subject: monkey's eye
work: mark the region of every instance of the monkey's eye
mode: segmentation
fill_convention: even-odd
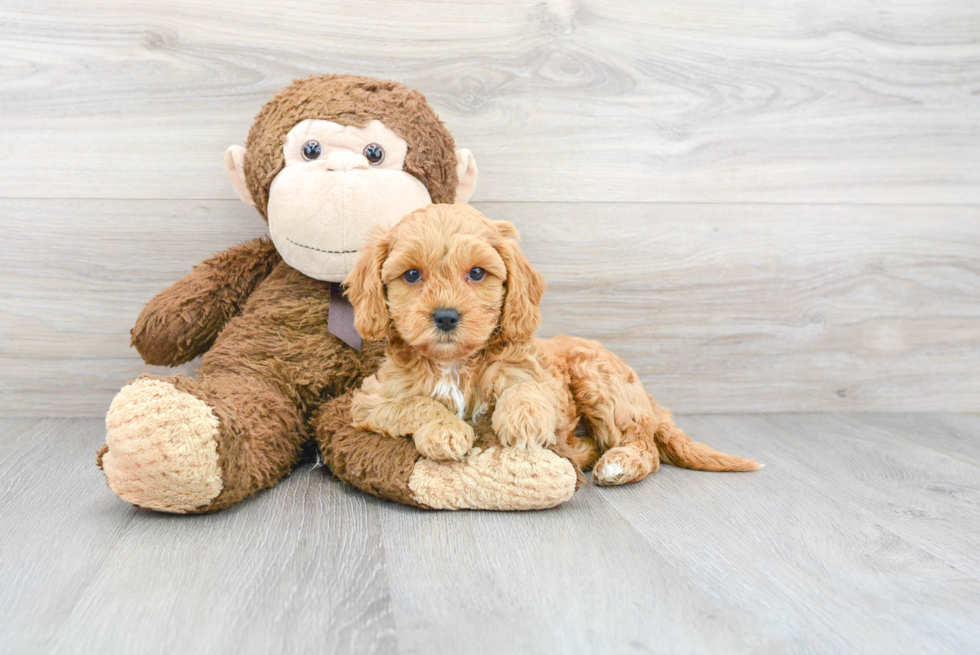
[[[317,140],[308,140],[303,147],[303,155],[306,160],[316,160],[321,156],[322,150],[321,146]]]
[[[421,278],[421,272],[417,269],[411,269],[403,274],[403,278],[407,283],[412,284],[418,282]]]
[[[363,151],[363,156],[368,160],[371,165],[378,165],[383,161],[385,154],[384,149],[378,143],[371,143],[366,146]]]
[[[486,272],[485,270],[479,267],[475,267],[470,270],[468,275],[468,279],[478,282],[485,278]]]

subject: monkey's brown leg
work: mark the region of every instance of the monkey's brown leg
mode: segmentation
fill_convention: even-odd
[[[336,477],[372,495],[406,504],[436,509],[526,510],[551,508],[570,499],[577,486],[577,471],[570,461],[548,449],[503,448],[494,436],[487,420],[476,426],[477,442],[461,461],[439,462],[421,456],[410,439],[389,437],[353,428],[350,413],[352,393],[348,393],[325,404],[315,422],[318,441],[325,464]]]
[[[196,380],[184,377],[158,378],[143,376],[122,389],[113,402],[107,417],[106,449],[101,456],[101,464],[113,491],[122,499],[140,507],[175,513],[196,513],[220,510],[280,481],[297,462],[305,436],[302,417],[295,403],[274,385],[249,376],[225,373]]]
[[[419,506],[407,483],[416,463],[422,457],[410,437],[395,438],[354,428],[351,416],[352,392],[328,402],[323,406],[314,422],[317,440],[324,463],[336,477],[370,494],[404,504]]]

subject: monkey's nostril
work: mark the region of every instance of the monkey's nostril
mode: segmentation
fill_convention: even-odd
[[[437,308],[432,314],[432,319],[434,323],[439,330],[447,332],[453,330],[458,324],[461,317],[458,311],[453,308]]]

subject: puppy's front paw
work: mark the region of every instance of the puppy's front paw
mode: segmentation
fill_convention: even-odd
[[[472,446],[475,440],[475,432],[470,425],[459,419],[455,419],[451,421],[434,421],[421,427],[414,433],[413,438],[416,448],[420,454],[429,459],[440,461],[453,460],[460,461]]]
[[[527,398],[514,394],[498,402],[492,417],[492,426],[502,445],[512,447],[546,446],[555,442],[556,412],[553,408],[536,403],[534,398]]]

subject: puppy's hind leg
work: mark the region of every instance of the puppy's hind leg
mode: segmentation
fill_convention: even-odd
[[[579,421],[571,435],[564,442],[564,455],[570,459],[584,472],[588,472],[593,469],[602,452],[597,441],[592,435],[587,421]]]
[[[659,470],[659,457],[657,449],[649,447],[641,438],[626,442],[621,446],[614,447],[606,451],[593,468],[593,481],[600,486],[612,486],[636,482],[641,480],[651,473]]]
[[[566,376],[578,411],[586,420],[603,454],[593,468],[593,479],[599,485],[617,485],[640,480],[648,474],[658,470],[660,461],[685,468],[709,471],[755,471],[762,467],[756,462],[720,452],[702,443],[694,442],[676,426],[668,409],[660,406],[646,392],[638,376],[626,363],[596,342],[570,337],[555,337],[548,346],[566,371]]]
[[[610,402],[597,406],[603,410],[601,417],[606,429],[606,436],[601,440],[605,451],[593,467],[593,479],[599,486],[611,486],[640,481],[649,474],[659,470],[660,455],[654,436],[658,426],[645,393],[637,394],[637,386],[642,393],[638,380],[634,385],[622,379],[607,380],[606,394]]]
[[[596,342],[570,337],[556,337],[549,345],[565,369],[566,377],[577,410],[584,419],[599,450],[602,454],[592,469],[593,479],[598,485],[618,485],[638,481],[659,469],[659,454],[653,435],[657,427],[656,418],[637,375],[621,360]]]

